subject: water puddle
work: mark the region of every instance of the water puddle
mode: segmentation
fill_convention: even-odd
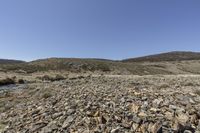
[[[21,89],[25,89],[27,86],[27,84],[10,84],[12,85],[8,85],[0,86],[0,93],[8,90],[12,90]]]

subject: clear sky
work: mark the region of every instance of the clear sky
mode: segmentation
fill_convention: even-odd
[[[200,51],[200,0],[0,0],[0,58],[7,58],[27,60],[50,57],[71,57],[120,59],[170,51]]]

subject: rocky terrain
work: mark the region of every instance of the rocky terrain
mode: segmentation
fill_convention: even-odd
[[[36,80],[32,79],[24,86],[14,91],[4,91],[0,93],[0,129],[2,133],[138,133],[191,133],[200,133],[200,76],[196,75],[167,75],[163,76],[159,75],[150,76],[118,75],[87,75],[89,74],[80,75],[72,74],[74,75],[69,75],[64,79],[55,81],[41,80],[41,78]]]
[[[27,62],[11,60],[0,60],[0,133],[200,133],[200,53],[186,52],[171,52],[167,53],[137,58],[118,61],[98,59],[51,58]]]

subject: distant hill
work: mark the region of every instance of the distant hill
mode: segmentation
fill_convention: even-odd
[[[101,71],[106,72],[111,71],[109,66],[112,61],[104,59],[90,59],[72,58],[48,58],[46,59],[40,59],[33,61],[20,64],[11,65],[13,64],[3,65],[0,67],[4,69],[5,70],[10,71],[23,70],[29,73],[40,71],[58,70],[64,70],[73,72],[88,71],[92,71],[90,72],[97,71]]]
[[[177,61],[192,60],[200,60],[200,53],[198,52],[189,52],[177,51],[173,51],[175,52],[171,52],[158,54],[146,56],[143,57],[133,58],[122,60],[122,62],[154,62],[169,61]]]
[[[0,60],[0,70],[3,72],[15,72],[20,73],[22,72],[27,74],[36,72],[57,71],[63,71],[79,73],[87,73],[85,72],[94,73],[121,74],[145,75],[164,74],[200,74],[200,53],[194,52],[183,52],[177,51],[179,52],[171,52],[153,55],[143,57],[114,61],[115,60],[98,59],[90,58],[92,59],[72,58],[53,58],[41,59],[29,62],[18,61],[14,60]]]
[[[16,60],[4,59],[0,59],[0,64],[13,64],[24,63],[24,61]]]

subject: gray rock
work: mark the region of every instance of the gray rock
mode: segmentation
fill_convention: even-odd
[[[55,119],[63,115],[63,113],[61,112],[57,113],[56,113],[52,115],[52,118]]]
[[[185,129],[184,133],[194,133],[192,131],[186,130]]]
[[[66,114],[69,115],[74,114],[76,110],[74,109],[68,109]]]
[[[135,115],[132,117],[132,120],[133,122],[138,124],[141,123],[142,119],[138,117]]]
[[[122,127],[118,127],[116,128],[111,130],[111,133],[119,133],[119,132],[121,128]]]
[[[50,122],[47,126],[42,129],[41,133],[51,133],[55,130],[58,129],[57,122],[58,121],[54,121]]]
[[[74,121],[74,117],[72,116],[68,116],[66,120],[64,122],[62,126],[63,129],[68,128],[66,127],[70,126],[70,124]]]
[[[155,99],[152,103],[154,108],[155,106],[156,108],[160,106],[161,102],[163,102],[163,99],[161,98],[157,99]]]

